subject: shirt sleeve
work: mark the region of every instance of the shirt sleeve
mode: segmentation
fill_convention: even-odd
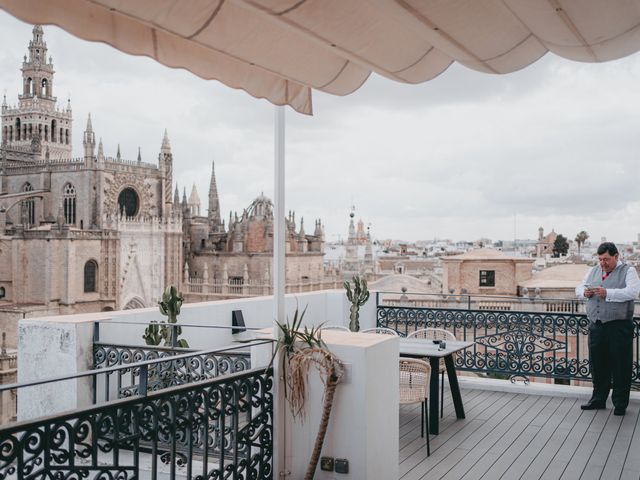
[[[591,271],[591,269],[589,269],[585,275],[582,281],[575,289],[576,296],[579,298],[584,299],[584,293],[587,283],[587,281],[590,275]]]
[[[618,289],[607,288],[607,292],[606,301],[611,302],[624,302],[637,299],[640,292],[640,279],[635,268],[633,267],[629,267],[626,276],[626,287]]]

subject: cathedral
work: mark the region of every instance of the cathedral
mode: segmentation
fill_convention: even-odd
[[[157,163],[144,163],[139,152],[136,160],[122,159],[119,146],[114,156],[107,155],[100,139],[97,143],[89,114],[83,134],[83,156],[72,156],[73,114],[70,101],[59,107],[55,94],[54,67],[40,26],[35,26],[22,65],[22,88],[17,105],[9,105],[5,94],[1,108],[0,185],[0,320],[15,320],[26,317],[147,307],[156,305],[166,285],[173,284],[181,288],[196,284],[205,296],[191,296],[190,301],[269,293],[266,289],[249,292],[245,285],[270,285],[273,244],[273,204],[262,194],[240,214],[231,215],[226,226],[221,214],[215,172],[212,167],[208,213],[202,216],[199,197],[195,188],[180,200],[177,185],[173,194],[173,156],[166,130],[160,146]],[[312,233],[307,235],[302,218],[298,227],[294,213],[290,213],[287,222],[287,281],[322,281],[324,237],[321,221],[316,220]],[[14,344],[15,328],[8,327],[9,344]]]

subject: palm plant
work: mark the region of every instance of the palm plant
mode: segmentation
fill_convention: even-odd
[[[585,245],[584,244],[589,237],[589,235],[586,231],[582,230],[576,235],[575,239],[574,239],[577,244],[578,248],[578,254],[580,254],[580,251],[581,245]]]
[[[278,358],[282,369],[284,382],[284,392],[293,418],[304,418],[306,414],[305,409],[307,397],[309,371],[313,365],[318,371],[324,386],[324,396],[321,419],[309,464],[304,479],[309,480],[313,479],[324,441],[332,408],[336,388],[344,373],[344,369],[340,360],[330,352],[321,337],[320,327],[305,327],[301,330],[302,322],[306,309],[300,314],[297,308],[292,323],[287,322],[283,323],[276,322],[280,334],[276,344],[273,359]]]

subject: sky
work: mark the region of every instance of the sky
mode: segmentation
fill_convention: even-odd
[[[635,187],[640,176],[640,54],[601,64],[576,63],[548,54],[531,66],[509,75],[487,75],[455,64],[436,79],[419,85],[403,85],[373,74],[361,89],[343,98],[314,91],[314,116],[305,116],[286,108],[286,210],[295,210],[298,223],[303,216],[307,233],[312,233],[315,219],[322,219],[327,242],[347,239],[350,208],[355,205],[355,220],[362,219],[374,238],[410,241],[438,239],[456,240],[537,238],[539,226],[571,238],[584,229],[595,243],[603,237],[616,242],[636,241],[640,230],[640,189]],[[202,201],[202,212],[205,216],[212,162],[215,167],[221,209],[226,220],[230,211],[241,213],[261,192],[273,199],[274,153],[274,106],[214,81],[205,81],[184,70],[167,68],[148,58],[129,56],[106,45],[80,40],[55,27],[44,26],[44,36],[56,70],[53,91],[62,107],[70,97],[74,120],[74,156],[82,156],[82,135],[89,112],[97,138],[102,138],[106,156],[114,156],[119,144],[123,158],[135,160],[140,146],[143,161],[156,163],[165,127],[168,132],[174,157],[174,182],[189,195],[194,183]],[[14,106],[21,88],[21,63],[32,35],[32,28],[0,10],[0,90]]]

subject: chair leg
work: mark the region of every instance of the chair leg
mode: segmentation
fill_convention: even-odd
[[[440,417],[443,418],[443,414],[444,394],[444,370],[441,374],[441,394],[440,409],[441,407]]]
[[[421,437],[424,437],[425,424],[424,417],[425,407],[424,409],[425,402],[422,402],[421,409]]]
[[[425,419],[424,426],[426,426],[426,438],[427,452],[427,456],[430,456],[430,441],[429,436],[430,438],[429,429],[428,408],[427,402],[425,398],[425,402],[423,402],[423,407]]]

